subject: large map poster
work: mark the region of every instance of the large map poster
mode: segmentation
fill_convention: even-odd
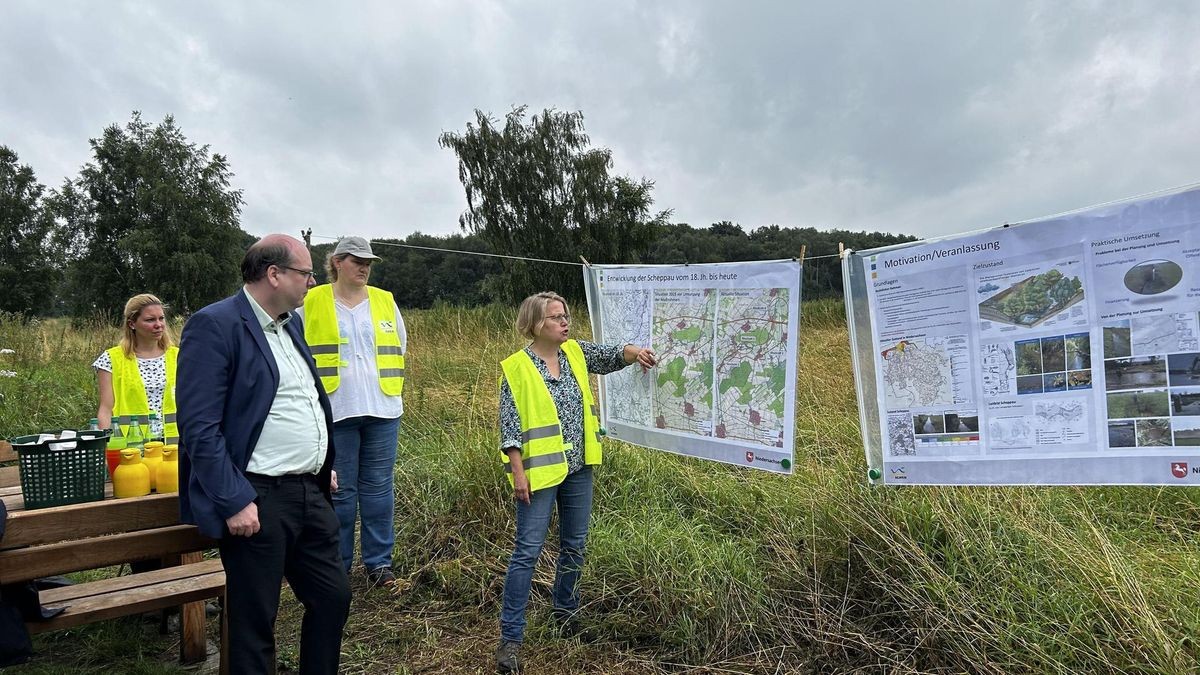
[[[843,260],[865,442],[873,480],[889,484],[1159,484],[1200,483],[1200,189],[1191,189],[943,240],[853,253]]]
[[[800,294],[801,264],[792,260],[677,266],[589,266],[584,272],[594,336],[598,342],[650,346],[656,353],[660,364],[648,374],[633,366],[601,378],[600,397],[602,422],[608,436],[650,448],[776,472],[791,473],[794,435],[794,404]]]

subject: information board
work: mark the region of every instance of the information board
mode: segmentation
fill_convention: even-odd
[[[649,346],[657,354],[659,365],[647,373],[634,366],[601,378],[601,416],[607,435],[630,443],[679,454],[782,473],[792,473],[796,363],[799,318],[801,263],[791,260],[678,266],[622,266],[594,265],[583,269],[594,336],[597,342]]]
[[[1178,484],[1200,482],[1200,190],[1191,189],[1151,198],[1124,202],[953,238],[852,253],[842,260],[865,447],[872,480],[888,484]]]

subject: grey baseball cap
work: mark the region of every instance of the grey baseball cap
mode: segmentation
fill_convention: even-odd
[[[367,239],[357,236],[347,236],[338,240],[332,255],[350,254],[361,259],[367,259],[380,260],[381,258],[373,254],[370,244]]]

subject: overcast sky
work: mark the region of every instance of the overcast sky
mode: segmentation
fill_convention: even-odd
[[[487,2],[482,0],[402,2],[82,2],[0,1],[0,139],[52,189],[90,160],[89,140],[138,109],[152,123],[172,114],[188,138],[228,157],[245,200],[241,226],[253,234],[312,227],[317,235],[358,234],[375,237],[454,232],[465,203],[453,153],[436,145],[440,132],[463,129],[477,108],[501,118],[514,105],[582,111],[592,143],[612,149],[617,173],[655,180],[655,208],[674,210],[673,220],[702,227],[726,219],[750,229],[769,224],[875,230],[935,236],[1026,219],[1200,180],[1200,2],[828,2]]]

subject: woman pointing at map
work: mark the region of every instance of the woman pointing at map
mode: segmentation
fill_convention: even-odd
[[[563,633],[572,630],[579,605],[578,583],[582,567],[592,501],[592,467],[601,463],[599,412],[588,381],[588,373],[607,374],[638,362],[644,372],[658,363],[652,350],[632,345],[604,345],[569,339],[570,318],[563,298],[552,292],[542,292],[524,299],[518,311],[515,329],[532,343],[502,361],[499,410],[501,458],[514,492],[516,515],[515,541],[505,580],[501,618],[501,641],[495,656],[499,672],[517,672],[533,569],[545,541],[553,508],[558,504],[560,549],[553,589],[554,615]]]

